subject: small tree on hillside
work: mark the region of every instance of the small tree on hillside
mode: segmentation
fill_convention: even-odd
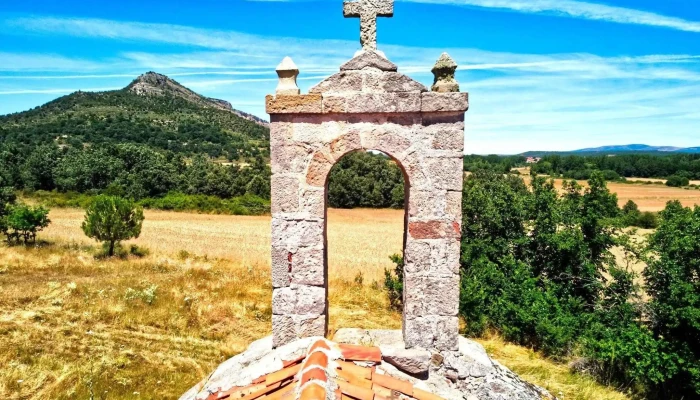
[[[15,203],[16,197],[13,188],[9,187],[5,187],[2,185],[3,181],[2,176],[0,176],[0,233],[7,233],[7,217],[11,210],[11,206]]]
[[[140,237],[144,217],[142,209],[136,205],[133,201],[118,197],[101,195],[96,198],[86,211],[85,219],[82,225],[82,229],[87,236],[96,240],[104,242],[108,249],[108,257],[114,256],[115,245],[124,240]]]
[[[22,204],[11,207],[4,224],[5,233],[9,242],[19,242],[21,238],[25,244],[36,241],[37,233],[47,227],[51,222],[48,217],[49,210],[40,206],[34,207]]]

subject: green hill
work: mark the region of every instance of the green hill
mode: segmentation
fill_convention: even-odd
[[[123,90],[96,93],[78,92],[60,98],[28,111],[0,117],[0,144],[8,144],[33,147],[40,144],[55,143],[62,146],[78,147],[85,145],[108,143],[131,143],[144,144],[154,148],[187,154],[207,153],[212,157],[233,160],[261,155],[265,158],[269,152],[269,129],[266,122],[258,118],[233,109],[227,102],[202,96],[186,88],[170,78],[150,71],[139,77]]]

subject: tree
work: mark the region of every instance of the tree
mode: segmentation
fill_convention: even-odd
[[[637,204],[634,201],[630,200],[622,207],[622,221],[625,226],[635,226],[640,218],[641,214]]]
[[[22,166],[20,172],[24,187],[31,190],[51,190],[55,189],[54,172],[59,159],[59,149],[54,145],[44,145],[38,147],[27,157]]]
[[[681,187],[688,186],[689,184],[689,180],[687,177],[676,175],[672,175],[674,176],[670,176],[667,180],[666,185],[670,187]]]
[[[12,187],[4,186],[4,178],[0,174],[0,232],[5,233],[7,232],[7,217],[11,209],[12,204],[14,204],[16,197],[15,193]]]
[[[700,206],[693,209],[683,207],[679,201],[669,202],[665,210],[661,212],[661,225],[648,241],[651,253],[647,260],[648,266],[644,272],[647,293],[650,297],[648,304],[651,329],[657,338],[666,343],[662,353],[667,360],[664,379],[660,379],[658,383],[665,382],[660,388],[666,396],[675,394],[677,398],[696,398],[700,393]]]
[[[133,201],[114,196],[101,195],[96,197],[93,203],[87,208],[84,222],[82,224],[82,229],[87,236],[96,240],[104,242],[108,247],[108,256],[112,257],[114,254],[115,245],[124,240],[140,237],[144,217],[142,209],[136,205]]]
[[[10,211],[6,218],[6,235],[9,242],[18,242],[22,238],[25,244],[36,241],[37,233],[47,227],[51,222],[48,217],[49,210],[40,206],[34,207],[23,204],[10,207]]]

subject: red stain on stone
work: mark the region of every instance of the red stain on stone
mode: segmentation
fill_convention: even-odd
[[[415,239],[436,239],[444,237],[444,230],[441,222],[437,221],[429,221],[427,222],[414,222],[409,224],[409,232],[411,236]]]
[[[453,222],[452,226],[456,234],[461,234],[461,227],[459,223],[457,222]]]

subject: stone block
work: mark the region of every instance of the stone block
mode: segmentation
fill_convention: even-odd
[[[383,93],[357,93],[347,96],[347,113],[376,113],[395,112],[396,108],[393,94]]]
[[[310,147],[300,144],[288,144],[283,146],[272,146],[271,151],[271,169],[273,174],[284,173],[303,173],[312,155],[312,150]]]
[[[446,202],[445,213],[448,217],[456,221],[462,221],[462,191],[447,191],[445,198]]]
[[[413,316],[417,317],[429,315],[450,316],[456,316],[458,312],[459,300],[459,275],[454,275],[447,277],[443,276],[419,275],[407,272],[404,279],[404,312],[408,317]]]
[[[430,266],[430,273],[436,276],[442,276],[457,275],[459,274],[461,250],[461,244],[459,239],[440,239],[438,240],[431,241],[431,251],[429,264]]]
[[[399,130],[395,130],[390,128],[375,128],[377,127],[363,131],[362,134],[362,146],[364,149],[381,151],[399,160],[401,168],[408,168],[408,165],[401,159],[401,155],[407,151],[411,146],[411,141],[407,138],[399,134]]]
[[[332,113],[343,113],[347,112],[347,97],[340,95],[333,95],[323,94],[323,114]]]
[[[326,209],[325,198],[325,194],[323,188],[313,187],[308,187],[302,190],[300,211],[303,213],[307,213],[310,218],[324,218]]]
[[[416,239],[430,239],[453,238],[458,239],[461,235],[461,225],[457,221],[450,223],[443,221],[432,220],[434,221],[417,221],[409,222],[408,228],[411,238]]]
[[[295,315],[293,318],[296,328],[297,335],[302,338],[307,337],[325,337],[327,330],[327,315],[318,315],[320,316],[308,315]]]
[[[291,144],[290,142],[292,138],[293,130],[293,124],[289,122],[274,122],[270,124],[270,135],[271,149],[277,148]]]
[[[425,113],[425,112],[421,114],[422,121],[422,125],[425,127],[441,124],[449,124],[464,123],[465,116],[465,112],[455,111],[450,112],[445,112]]]
[[[457,317],[425,316],[424,317],[408,318],[404,321],[404,336],[406,344],[406,348],[412,348],[433,349],[441,351],[457,351],[459,348],[459,323]]]
[[[266,98],[266,112],[269,114],[281,114],[304,113],[322,113],[322,96],[319,94],[308,94],[304,95],[282,95],[274,96],[268,95]]]
[[[293,257],[291,272],[291,283],[295,285],[324,286],[325,282],[325,275],[324,252],[321,247],[313,247],[311,248],[300,248]]]
[[[346,113],[403,113],[420,112],[421,106],[421,101],[420,94],[416,92],[404,93],[386,93],[382,92],[372,93],[363,93],[350,94],[346,96]]]
[[[290,315],[295,314],[295,308],[297,301],[296,292],[293,288],[289,287],[285,287],[283,288],[278,288],[273,290],[272,307],[272,311],[273,315]]]
[[[457,151],[461,153],[464,151],[464,144],[465,140],[464,133],[464,123],[454,123],[452,124],[437,124],[424,128],[424,132],[430,135],[432,142],[432,148],[440,150],[448,150]]]
[[[432,157],[426,159],[426,162],[429,174],[433,183],[433,189],[438,189],[452,191],[461,191],[463,184],[463,158],[447,157]]]
[[[459,318],[455,316],[453,317],[437,317],[435,346],[438,350],[451,351],[455,351],[459,350]]]
[[[273,215],[272,222],[272,245],[279,248],[286,248],[289,252],[296,253],[300,247],[312,247],[324,243],[324,220],[304,220],[292,219],[288,220],[284,218],[284,215]]]
[[[299,209],[299,177],[294,175],[290,176],[277,174],[273,174],[271,178],[271,212],[274,213],[297,212]]]
[[[411,239],[407,241],[404,251],[405,273],[418,273],[425,272],[429,267],[431,263],[431,246],[429,242]]]
[[[414,375],[420,375],[427,374],[429,370],[431,357],[431,353],[427,350],[415,349],[406,349],[391,347],[381,347],[382,355],[383,360],[394,366],[404,372]]]
[[[424,219],[437,219],[446,217],[445,211],[447,206],[446,191],[442,190],[436,190],[432,191],[426,190],[414,190],[410,192],[409,207],[409,216]]]
[[[330,142],[330,153],[335,160],[339,160],[343,156],[349,152],[361,150],[363,149],[361,137],[359,130],[351,129],[346,133]]]
[[[326,301],[325,288],[302,285],[296,285],[290,287],[278,288],[273,291],[272,309],[273,315],[320,315],[325,313],[326,305]]]
[[[468,93],[448,93],[428,92],[422,94],[422,112],[451,112],[455,111],[460,112],[464,112],[468,110],[469,106],[468,97]]]
[[[291,280],[290,274],[293,258],[293,254],[284,248],[273,247],[271,251],[271,262],[272,282],[273,288],[281,288],[290,286]]]
[[[273,348],[277,348],[294,341],[300,337],[297,334],[297,325],[291,315],[274,315],[273,313],[272,318],[273,344]]]
[[[356,92],[362,91],[363,86],[364,74],[359,71],[341,71],[341,72],[333,75],[316,85],[309,90],[310,94],[331,93]]]
[[[390,93],[403,92],[414,92],[421,93],[429,91],[424,85],[403,74],[396,72],[384,72],[382,73],[369,73],[365,74],[363,91],[368,92],[386,92]]]
[[[396,93],[394,101],[395,103],[395,112],[402,113],[420,112],[421,108],[421,97],[419,93],[409,92],[403,93]]]
[[[293,286],[296,293],[296,302],[294,310],[294,314],[299,315],[313,315],[315,316],[324,314],[326,309],[326,290],[324,287],[320,287],[303,285]]]
[[[363,51],[358,54],[340,67],[340,71],[357,70],[362,70],[368,68],[374,68],[383,71],[391,71],[395,72],[398,69],[396,65],[381,55],[374,51],[368,50],[370,51]]]
[[[310,162],[306,176],[306,181],[308,185],[318,187],[325,187],[328,175],[335,162],[322,152],[316,152]]]

